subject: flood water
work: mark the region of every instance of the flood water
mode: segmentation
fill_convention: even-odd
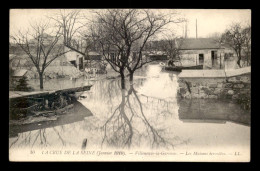
[[[250,122],[251,118],[249,113],[240,108],[240,106],[232,102],[213,99],[181,99],[177,97],[178,81],[178,73],[170,72],[162,72],[159,64],[150,64],[141,70],[135,73],[133,86],[126,79],[126,90],[120,90],[120,79],[107,79],[96,81],[90,81],[86,84],[94,84],[90,91],[84,92],[85,98],[78,101],[90,111],[87,115],[81,114],[79,119],[63,118],[64,122],[60,122],[57,124],[50,124],[44,127],[30,126],[28,124],[25,132],[18,132],[16,135],[9,138],[9,142],[10,152],[20,149],[53,149],[57,150],[64,149],[82,149],[82,145],[87,138],[87,144],[85,149],[125,149],[136,150],[140,149],[157,150],[187,150],[191,149],[195,150],[208,149],[220,150],[229,149],[243,149],[245,153],[249,153],[250,147]],[[80,81],[76,84],[84,84],[84,81]],[[50,122],[58,122],[56,121],[47,121]]]

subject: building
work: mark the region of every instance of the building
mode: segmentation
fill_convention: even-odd
[[[187,38],[183,39],[176,39],[175,43],[179,51],[180,57],[179,55],[182,65],[186,66],[193,65],[204,65],[204,67],[208,67],[212,68],[218,59],[220,62],[224,62],[225,48],[221,46],[219,42],[218,43],[215,39],[209,38]]]
[[[64,47],[65,49],[63,50],[68,51],[65,55],[65,56],[68,62],[69,62],[74,65],[77,69],[82,70],[86,68],[97,68],[95,69],[99,70],[99,66],[98,64],[101,59],[102,59],[102,55],[100,53],[93,51],[89,51],[86,56],[84,56],[81,54],[75,51],[70,51],[69,52],[69,48],[65,47]]]
[[[30,58],[29,58],[27,53],[18,45],[13,43],[9,43],[9,63],[10,67],[15,68],[29,69],[29,70],[34,67],[34,65]],[[61,56],[55,59],[50,65],[51,66],[61,66],[68,65],[68,63],[64,55],[61,55]],[[56,45],[51,52],[49,56],[51,56],[56,53],[58,53],[57,50],[57,49],[62,48],[63,44],[59,41]],[[34,48],[35,41],[33,38],[30,42],[31,53],[34,55],[36,55],[36,50],[34,50],[35,46]],[[51,39],[49,37],[48,41]],[[46,45],[48,42],[45,42]],[[48,58],[48,59],[49,60],[51,57]]]
[[[19,85],[19,83],[23,78],[26,79],[27,77],[28,70],[24,69],[18,69],[16,70],[11,70],[11,73],[9,73],[9,88],[10,90],[14,90],[17,85]],[[26,84],[25,82],[24,84]]]
[[[168,58],[167,54],[162,51],[152,51],[150,52],[143,53],[148,56],[147,57],[151,60],[167,60]]]

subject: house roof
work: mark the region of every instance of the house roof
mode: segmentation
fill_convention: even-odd
[[[15,70],[12,75],[14,77],[22,77],[26,74],[28,70],[24,69],[19,69],[21,70]]]
[[[187,38],[185,39],[177,39],[177,43],[179,46],[181,51],[182,50],[189,50],[206,49],[219,49],[221,48],[219,43],[214,39],[210,38]]]

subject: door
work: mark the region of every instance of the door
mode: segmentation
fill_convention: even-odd
[[[83,68],[83,57],[79,58],[79,69],[82,70]]]
[[[217,51],[211,51],[211,55],[212,65],[213,67],[217,58]]]
[[[204,54],[199,54],[199,65],[203,65],[204,63]]]

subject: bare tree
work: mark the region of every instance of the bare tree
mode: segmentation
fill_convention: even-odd
[[[63,42],[65,46],[69,49],[74,51],[80,54],[85,58],[83,59],[88,59],[90,60],[88,53],[91,50],[95,49],[95,44],[92,40],[90,36],[88,36],[87,32],[88,18],[84,16],[80,10],[68,10],[62,9],[64,10],[61,10],[56,14],[48,17],[55,22],[57,27],[61,29],[61,33],[63,38]],[[85,66],[82,67],[85,68]]]
[[[170,58],[169,63],[173,63],[173,61],[177,61],[181,63],[181,51],[180,49],[183,43],[183,39],[182,38],[178,38],[172,33],[168,34],[166,34],[163,38],[163,39],[159,41],[157,45],[161,52],[162,51]]]
[[[40,83],[40,89],[43,89],[43,75],[46,68],[56,59],[62,55],[68,52],[69,51],[64,51],[64,47],[57,44],[61,35],[60,32],[61,29],[55,30],[51,30],[51,32],[47,32],[51,29],[49,22],[46,22],[42,20],[38,22],[34,22],[34,24],[31,24],[27,31],[24,32],[20,30],[16,34],[11,36],[11,37],[17,45],[21,47],[21,49],[25,52],[36,68],[37,71],[39,75]]]
[[[246,57],[247,64],[248,66],[251,65],[251,26],[247,26],[249,27],[244,28],[242,33],[245,37],[244,45],[243,50],[244,53]]]
[[[241,68],[241,66],[240,62],[242,57],[241,53],[244,46],[248,35],[243,33],[245,32],[240,23],[235,23],[231,25],[229,29],[226,30],[224,34],[223,34],[221,38],[222,42],[223,42],[231,47],[232,47],[236,54],[238,59],[237,58],[237,63],[240,68]]]
[[[111,9],[103,11],[96,11],[97,16],[96,19],[95,24],[92,28],[93,33],[95,40],[99,43],[106,61],[109,63],[116,72],[120,73],[122,81],[125,79],[124,72],[126,68],[130,75],[130,82],[134,81],[133,80],[133,76],[135,71],[152,60],[145,58],[143,54],[144,48],[148,40],[152,39],[156,34],[163,30],[166,25],[170,23],[178,23],[184,21],[181,19],[172,19],[175,13],[165,14],[157,14],[151,10],[123,9]],[[124,90],[124,83],[122,83],[122,87]]]

